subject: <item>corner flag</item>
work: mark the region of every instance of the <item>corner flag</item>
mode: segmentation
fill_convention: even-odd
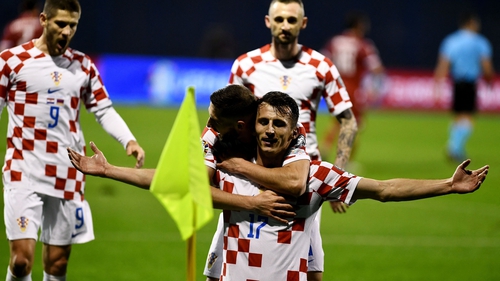
[[[194,94],[194,88],[189,86],[159,160],[150,190],[167,210],[178,226],[182,239],[186,240],[213,218],[212,201],[207,171],[204,163],[203,150],[200,139],[200,132]]]

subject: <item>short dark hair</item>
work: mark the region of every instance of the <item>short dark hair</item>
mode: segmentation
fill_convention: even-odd
[[[360,26],[362,24],[366,24],[369,22],[369,18],[367,14],[361,11],[352,11],[348,13],[347,13],[345,17],[345,23],[344,21],[345,28],[350,29],[356,28]]]
[[[218,118],[229,119],[249,119],[254,120],[257,108],[256,97],[249,89],[241,85],[229,85],[216,91],[209,97]]]
[[[287,94],[279,91],[271,91],[266,94],[260,99],[257,101],[258,105],[263,104],[261,103],[266,103],[273,107],[278,113],[284,116],[289,116],[292,122],[292,127],[295,128],[297,124],[299,116],[299,109],[295,100]]]
[[[302,0],[272,0],[270,4],[271,7],[274,3],[278,2],[280,3],[287,4],[296,3],[300,5],[305,12],[305,10],[304,5]]]
[[[272,4],[276,2],[284,3],[286,4],[293,3],[297,3],[302,6],[303,6],[303,4],[302,0],[272,0],[271,3]]]
[[[46,0],[43,11],[47,16],[49,19],[53,17],[57,14],[57,10],[64,10],[70,12],[74,12],[81,13],[81,8],[80,4],[78,0]]]
[[[479,21],[479,17],[477,13],[476,12],[471,10],[466,10],[468,11],[463,11],[459,14],[458,21],[459,26],[463,26],[468,24],[470,21],[474,20]]]
[[[36,0],[24,0],[21,4],[21,11],[30,11],[36,9],[38,5],[38,1]]]

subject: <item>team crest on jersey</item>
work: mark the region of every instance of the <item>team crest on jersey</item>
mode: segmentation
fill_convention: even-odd
[[[59,86],[60,83],[62,78],[62,73],[57,72],[59,71],[55,71],[51,73],[51,77],[55,85],[55,86]]]
[[[218,257],[218,256],[213,252],[209,254],[208,259],[208,269],[211,269],[212,267],[215,263]]]
[[[204,155],[206,155],[210,148],[210,146],[208,142],[204,140],[202,140],[202,144]]]
[[[285,75],[281,77],[280,78],[281,85],[283,90],[287,90],[288,87],[291,83],[292,78],[286,75]]]
[[[25,232],[27,228],[29,221],[29,219],[23,216],[19,218],[18,217],[17,221],[20,228],[21,232]]]

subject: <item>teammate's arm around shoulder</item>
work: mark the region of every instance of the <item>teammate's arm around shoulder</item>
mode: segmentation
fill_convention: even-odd
[[[241,158],[229,158],[220,163],[216,164],[218,168],[233,173],[241,175],[267,188],[279,193],[297,197],[301,195],[305,192],[308,177],[310,161],[305,159],[292,162],[281,167],[271,168],[267,168],[253,163]]]

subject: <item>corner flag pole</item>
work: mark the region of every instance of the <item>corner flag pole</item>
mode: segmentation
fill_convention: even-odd
[[[208,176],[204,161],[203,151],[200,140],[201,135],[197,113],[194,87],[188,87],[186,93],[163,150],[151,184],[150,191],[156,197],[169,213],[176,224],[183,240],[188,240],[187,271],[188,281],[195,281],[196,239],[196,232],[213,218],[212,200]]]
[[[196,281],[196,232],[195,230],[189,238],[188,237],[187,246],[187,280],[190,281]],[[193,223],[193,227],[197,226],[196,225],[196,217],[195,215]],[[193,206],[194,210],[194,213],[196,213],[196,205]]]

